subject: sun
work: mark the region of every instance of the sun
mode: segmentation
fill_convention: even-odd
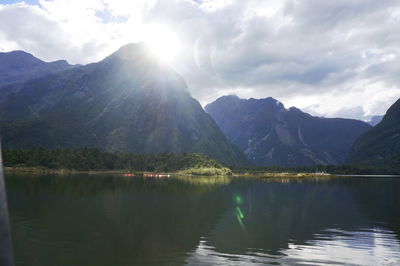
[[[156,57],[165,62],[170,63],[175,59],[179,51],[180,47],[180,42],[175,33],[168,27],[164,25],[160,24],[152,24],[144,26],[143,32],[144,30],[143,36],[143,40],[149,48],[150,50]]]

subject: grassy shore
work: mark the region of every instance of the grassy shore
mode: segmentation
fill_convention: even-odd
[[[221,175],[223,176],[232,175],[232,171],[228,168],[222,167],[224,168],[215,168],[207,167],[209,168],[202,167],[204,168],[191,168],[182,170],[177,172],[176,174],[181,175],[190,175],[209,176],[216,176]]]

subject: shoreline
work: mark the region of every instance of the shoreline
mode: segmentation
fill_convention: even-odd
[[[244,177],[248,176],[255,177],[261,177],[265,178],[272,177],[289,177],[293,178],[310,177],[332,177],[337,176],[337,175],[326,173],[310,173],[300,172],[296,173],[292,172],[264,172],[262,173],[234,173],[233,176],[242,176]]]
[[[230,174],[210,174],[207,172],[204,174],[195,173],[198,168],[191,168],[174,172],[158,172],[142,171],[118,170],[85,170],[63,169],[52,169],[40,167],[4,167],[4,173],[23,174],[31,174],[38,175],[42,174],[57,175],[73,175],[77,174],[100,175],[115,174],[119,175],[130,176],[146,176],[150,177],[163,176],[217,176],[233,176]],[[219,172],[220,168],[207,168],[205,169],[218,170],[215,172]]]
[[[138,171],[138,172],[126,170],[84,170],[62,169],[53,169],[37,167],[4,167],[5,174],[9,173],[16,174],[27,174],[38,175],[42,174],[53,175],[77,175],[81,174],[94,175],[112,175],[135,176],[144,176],[148,175],[149,177],[158,175],[163,176],[199,176],[203,177],[212,176],[219,176],[242,177],[257,177],[261,178],[284,177],[296,178],[313,177],[333,177],[338,175],[334,175],[326,173],[300,173],[282,172],[274,173],[270,172],[258,173],[242,173],[220,174],[216,174],[212,175],[208,174],[191,174],[187,171],[167,172],[156,172]]]
[[[122,170],[85,170],[63,169],[53,169],[37,167],[4,167],[4,171],[7,175],[7,173],[11,173],[24,174],[22,173],[31,174],[50,174],[59,175],[80,174],[98,175],[103,174],[124,174],[129,172],[130,171]]]

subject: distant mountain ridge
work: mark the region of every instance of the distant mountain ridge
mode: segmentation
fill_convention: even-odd
[[[356,164],[373,165],[382,165],[394,168],[400,171],[400,98],[387,111],[381,122],[359,137],[355,142],[353,146],[349,162]]]
[[[377,116],[372,116],[370,120],[367,123],[372,126],[375,126],[381,122],[384,116],[382,115],[375,115]]]
[[[10,94],[18,92],[19,86],[9,86],[16,83],[22,83],[45,76],[75,67],[64,60],[60,60],[52,62],[45,62],[24,51],[11,51],[13,52],[0,53],[0,103],[4,101]]]
[[[241,99],[236,96],[223,96],[206,106],[205,110],[211,115],[229,139],[241,148],[250,160],[258,166],[287,166],[339,164],[343,163],[348,156],[352,145],[356,138],[368,130],[370,126],[362,121],[349,119],[314,117],[294,107],[286,109],[282,103],[273,98],[257,99]]]
[[[68,64],[68,62],[64,60],[59,60],[51,62],[45,62],[37,58],[30,54],[23,51],[12,51],[10,52],[0,53],[0,84],[7,84],[17,82],[21,82],[41,77],[49,74],[54,73],[68,69],[75,66]]]
[[[200,104],[192,98],[182,77],[152,56],[144,44],[128,44],[100,62],[76,67],[34,79],[24,83],[14,83],[2,89],[13,91],[0,105],[0,127],[2,131],[3,147],[11,149],[27,149],[36,147],[55,148],[69,148],[92,147],[107,151],[142,153],[157,153],[161,152],[188,153],[196,152],[205,154],[227,165],[239,165],[249,163],[242,152],[225,137],[211,117],[205,113]]]

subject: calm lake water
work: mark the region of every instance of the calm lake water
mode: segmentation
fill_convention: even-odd
[[[299,264],[400,265],[400,179],[393,178],[353,177],[302,180],[241,178],[174,178],[162,179],[113,176],[27,177],[9,175],[6,179],[16,265],[42,266],[179,265],[254,265],[273,264],[294,265]]]

